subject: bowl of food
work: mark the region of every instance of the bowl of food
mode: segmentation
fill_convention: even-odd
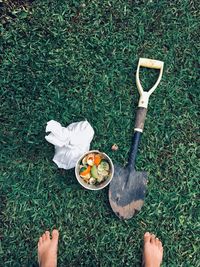
[[[97,150],[93,150],[88,152],[81,156],[79,160],[77,162],[75,169],[75,174],[78,181],[84,188],[92,190],[98,190],[102,189],[108,185],[112,179],[113,177],[114,171],[114,167],[112,161],[108,155],[104,153]]]

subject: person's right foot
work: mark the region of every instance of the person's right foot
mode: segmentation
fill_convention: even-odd
[[[38,258],[39,266],[42,267],[56,267],[57,265],[57,254],[58,242],[59,234],[58,230],[53,230],[52,233],[52,240],[50,237],[50,233],[51,232],[47,231],[39,238],[38,247]]]
[[[144,235],[144,246],[143,257],[143,261],[144,267],[160,267],[162,261],[163,255],[163,249],[161,241],[157,238],[156,238],[154,234],[149,234],[151,233],[147,232]]]

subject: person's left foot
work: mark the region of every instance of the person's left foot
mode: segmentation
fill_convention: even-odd
[[[38,258],[39,266],[42,267],[56,267],[57,265],[57,254],[58,242],[59,234],[58,230],[53,230],[52,233],[52,240],[50,237],[50,233],[51,232],[47,231],[39,238],[38,247]]]

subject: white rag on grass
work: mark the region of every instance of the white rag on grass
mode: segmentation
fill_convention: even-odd
[[[85,152],[89,151],[90,145],[94,135],[94,131],[92,127],[88,121],[75,122],[66,127],[62,127],[61,124],[53,120],[52,120],[48,122],[47,121],[46,132],[51,132],[44,137],[47,141],[55,146],[55,154],[53,160],[59,168],[68,169],[74,168],[78,160]]]

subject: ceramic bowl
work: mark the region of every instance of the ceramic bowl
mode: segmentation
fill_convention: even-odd
[[[97,150],[91,150],[82,155],[77,162],[75,168],[75,174],[78,181],[84,188],[91,190],[100,190],[106,187],[111,181],[113,177],[114,171],[114,166],[112,161],[109,156],[105,153],[101,152]],[[88,154],[92,154],[90,153],[96,153],[101,154],[103,158],[105,158],[108,162],[110,166],[110,172],[109,176],[106,180],[101,183],[97,185],[90,184],[86,183],[80,175],[79,176],[80,170],[80,166],[83,158],[87,156]]]

